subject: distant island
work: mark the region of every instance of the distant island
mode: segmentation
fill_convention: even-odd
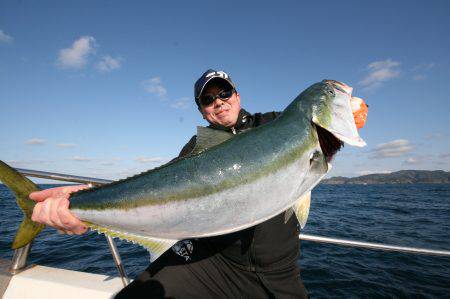
[[[335,185],[340,184],[421,184],[419,183],[428,184],[450,184],[450,172],[439,170],[434,171],[416,170],[402,170],[386,174],[370,174],[351,178],[339,176],[326,179],[321,182],[323,184]]]

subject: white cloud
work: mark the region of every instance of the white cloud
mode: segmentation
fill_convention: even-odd
[[[71,159],[69,160],[80,162],[85,162],[93,160],[91,159],[86,157],[80,156],[74,156],[68,159]]]
[[[395,147],[403,146],[410,143],[409,142],[409,141],[405,139],[397,139],[386,143],[382,143],[376,146],[376,149],[384,150],[385,149],[389,149]]]
[[[413,156],[415,157],[410,157],[404,160],[403,163],[403,164],[408,165],[414,165],[421,164],[426,161],[432,161],[430,160],[434,157],[432,156]]]
[[[62,68],[73,69],[81,69],[86,65],[88,57],[91,53],[95,52],[95,39],[90,36],[84,36],[73,42],[70,48],[61,49],[58,56],[57,65]]]
[[[416,72],[429,70],[435,67],[435,63],[434,62],[430,62],[428,63],[424,63],[416,65],[413,69],[413,72]]]
[[[179,99],[178,99],[170,105],[172,108],[179,109],[187,109],[191,104],[191,99],[187,97],[183,97]]]
[[[11,160],[6,162],[10,165],[14,165],[14,167],[29,166],[39,165],[49,163],[50,161],[36,159],[34,160]]]
[[[418,81],[424,80],[426,77],[427,76],[420,74],[415,75],[413,76],[413,80]]]
[[[437,133],[431,133],[425,136],[426,139],[429,140],[441,140],[445,138],[445,134],[440,132],[435,132]]]
[[[441,159],[450,159],[450,153],[446,153],[448,154],[440,154],[439,157]]]
[[[369,158],[375,159],[379,159],[397,157],[403,156],[408,153],[412,151],[414,147],[411,144],[408,140],[404,139],[399,139],[389,142],[380,144],[376,146],[374,150],[371,151]]]
[[[71,143],[58,143],[57,146],[61,148],[72,148],[77,146],[77,144]]]
[[[421,162],[416,158],[412,157],[411,157],[409,158],[407,158],[404,162],[404,164],[417,164]]]
[[[26,144],[31,145],[41,145],[45,144],[45,140],[44,139],[36,138],[31,138],[26,141]]]
[[[145,170],[135,167],[137,168],[129,168],[120,170],[113,173],[110,172],[106,175],[104,175],[105,178],[109,178],[113,180],[123,179],[129,177],[136,175],[145,171]]]
[[[367,175],[372,174],[388,174],[392,172],[393,171],[387,170],[360,170],[362,171],[358,171],[355,173],[359,176]]]
[[[7,34],[2,30],[0,30],[0,43],[5,43],[10,44],[12,43],[14,39],[9,35]]]
[[[160,77],[154,77],[147,80],[142,81],[142,86],[146,92],[158,95],[160,98],[164,98],[167,93],[167,92],[166,88],[162,85]]]
[[[108,160],[105,160],[99,163],[104,166],[109,166],[117,164],[115,163],[122,160],[122,158],[116,157],[112,158]]]
[[[167,93],[167,89],[163,86],[162,81],[160,77],[155,77],[148,79],[141,82],[142,88],[148,93],[154,94],[158,96],[161,100],[166,101],[168,105],[172,108],[177,109],[186,109],[190,107],[191,103],[191,99],[188,97],[182,97],[175,100],[170,100],[166,97]]]
[[[369,64],[367,68],[369,72],[367,76],[362,79],[359,83],[366,89],[372,89],[380,86],[382,83],[397,77],[400,75],[400,71],[399,67],[401,62],[394,61],[389,59],[381,61],[376,61]]]
[[[159,163],[163,161],[164,160],[160,157],[146,157],[140,156],[142,157],[137,157],[135,160],[140,163]]]
[[[111,72],[112,70],[119,69],[121,66],[122,60],[120,57],[114,58],[109,55],[104,55],[101,60],[97,63],[96,67],[98,71],[104,73]]]
[[[431,62],[427,63],[423,63],[415,66],[412,70],[412,71],[414,74],[412,78],[414,79],[412,80],[418,81],[426,79],[426,75],[423,73],[426,73],[433,68],[434,68],[435,64],[434,62]]]

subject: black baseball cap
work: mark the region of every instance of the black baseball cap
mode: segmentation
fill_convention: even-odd
[[[230,76],[224,71],[218,71],[211,69],[210,69],[205,72],[202,75],[195,83],[194,88],[194,94],[197,105],[199,105],[199,99],[206,86],[211,80],[216,79],[220,79],[226,82],[230,85],[231,88],[236,89],[235,85],[232,81]]]

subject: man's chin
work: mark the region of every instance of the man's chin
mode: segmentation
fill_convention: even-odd
[[[228,118],[225,118],[221,119],[216,119],[214,123],[219,126],[226,127],[231,127],[233,123]]]
[[[216,115],[216,120],[220,123],[222,124],[227,123],[230,121],[230,116],[225,113],[223,113],[219,115]]]

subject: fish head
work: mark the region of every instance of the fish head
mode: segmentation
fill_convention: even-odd
[[[335,80],[324,80],[311,86],[299,95],[295,101],[285,110],[288,114],[292,113],[302,115],[303,120],[309,121],[316,129],[320,145],[324,154],[327,158],[329,162],[336,152],[341,148],[344,143],[354,146],[361,147],[367,145],[361,137],[360,137],[356,126],[351,103],[353,88],[346,84]]]
[[[361,147],[367,145],[361,137],[360,137],[354,120],[351,103],[353,88],[344,83],[333,80],[324,80],[316,85],[315,101],[313,102],[312,121],[315,125],[324,129],[333,135],[341,141],[350,145]]]
[[[353,89],[353,88],[348,85],[344,83],[339,81],[326,79],[322,81],[327,84],[332,88],[338,93],[341,93],[349,95],[351,97]]]

